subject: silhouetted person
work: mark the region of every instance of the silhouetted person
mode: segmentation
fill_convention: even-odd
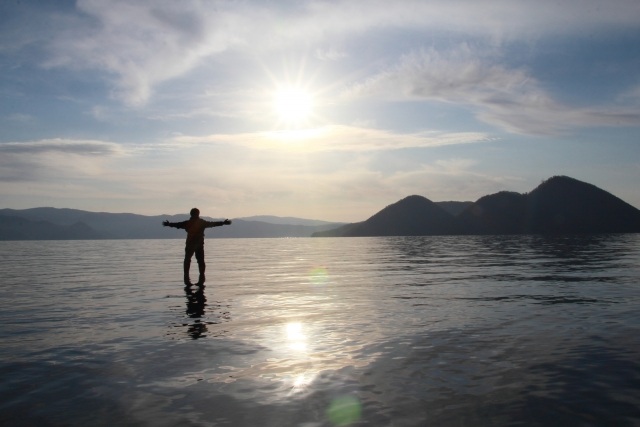
[[[163,226],[167,226],[180,229],[186,229],[187,235],[185,248],[184,269],[184,282],[187,286],[191,285],[189,273],[192,256],[195,254],[199,269],[199,279],[197,285],[203,285],[205,281],[204,237],[204,230],[208,228],[232,224],[230,220],[220,221],[208,221],[204,220],[199,217],[200,212],[196,207],[190,210],[191,219],[185,221],[172,223],[167,220],[163,222]]]

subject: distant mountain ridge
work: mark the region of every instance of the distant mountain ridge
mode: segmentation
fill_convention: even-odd
[[[188,215],[168,215],[148,216],[125,213],[110,213],[42,207],[22,210],[0,209],[0,240],[66,240],[83,239],[87,240],[100,239],[153,239],[182,238],[186,236],[184,231],[162,226],[162,221],[167,220],[176,222],[188,219]],[[234,219],[231,226],[217,227],[207,230],[205,234],[209,238],[282,237],[309,237],[315,232],[334,228],[343,224],[296,218],[294,224],[261,222],[244,219]]]
[[[585,233],[640,233],[640,210],[596,186],[564,176],[555,176],[545,181],[528,194],[504,191],[482,197],[475,202],[433,202],[422,196],[412,195],[386,207],[363,222],[347,224],[287,217],[261,216],[234,219],[232,226],[217,227],[206,231],[207,238],[282,237],[327,237],[425,235]],[[147,216],[125,213],[109,213],[44,207],[21,210],[0,209],[0,240],[103,239],[147,239],[184,238],[184,231],[161,226],[164,219],[174,222],[188,219],[188,215],[169,215]]]
[[[237,218],[237,220],[262,222],[271,224],[290,225],[320,226],[331,224],[337,224],[334,222],[299,218],[295,217],[282,217],[270,215],[256,215],[256,216]]]
[[[70,225],[60,225],[45,221],[38,220],[34,221],[16,216],[0,216],[0,240],[51,240],[100,239],[104,236],[82,222],[78,222]]]
[[[545,181],[531,192],[526,194],[505,191],[483,197],[465,207],[458,216],[446,211],[441,206],[421,196],[410,196],[390,205],[363,222],[345,225],[335,229],[314,233],[314,237],[333,237],[411,235],[507,234],[614,233],[640,233],[640,211],[617,197],[593,185],[565,176],[555,176]]]

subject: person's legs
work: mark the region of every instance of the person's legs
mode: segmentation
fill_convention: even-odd
[[[201,285],[205,282],[205,270],[206,266],[205,261],[204,248],[203,246],[196,249],[195,254],[199,269],[199,279],[198,284]]]
[[[191,259],[195,251],[194,247],[190,245],[186,245],[185,248],[185,255],[183,268],[184,270],[184,281],[185,285],[190,285],[190,277],[189,273],[190,269]]]

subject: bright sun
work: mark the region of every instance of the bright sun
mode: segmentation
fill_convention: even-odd
[[[305,124],[310,118],[313,112],[314,100],[312,94],[303,88],[295,87],[282,87],[277,90],[274,95],[274,105],[275,111],[281,123],[287,126],[297,126]]]

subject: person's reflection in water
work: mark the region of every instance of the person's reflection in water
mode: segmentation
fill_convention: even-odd
[[[207,331],[207,327],[206,322],[202,322],[201,319],[205,313],[206,301],[206,297],[204,293],[204,286],[198,287],[195,291],[190,287],[186,285],[185,290],[187,299],[187,303],[186,313],[189,318],[194,319],[194,322],[188,325],[188,334],[192,339],[197,339],[205,335]]]

